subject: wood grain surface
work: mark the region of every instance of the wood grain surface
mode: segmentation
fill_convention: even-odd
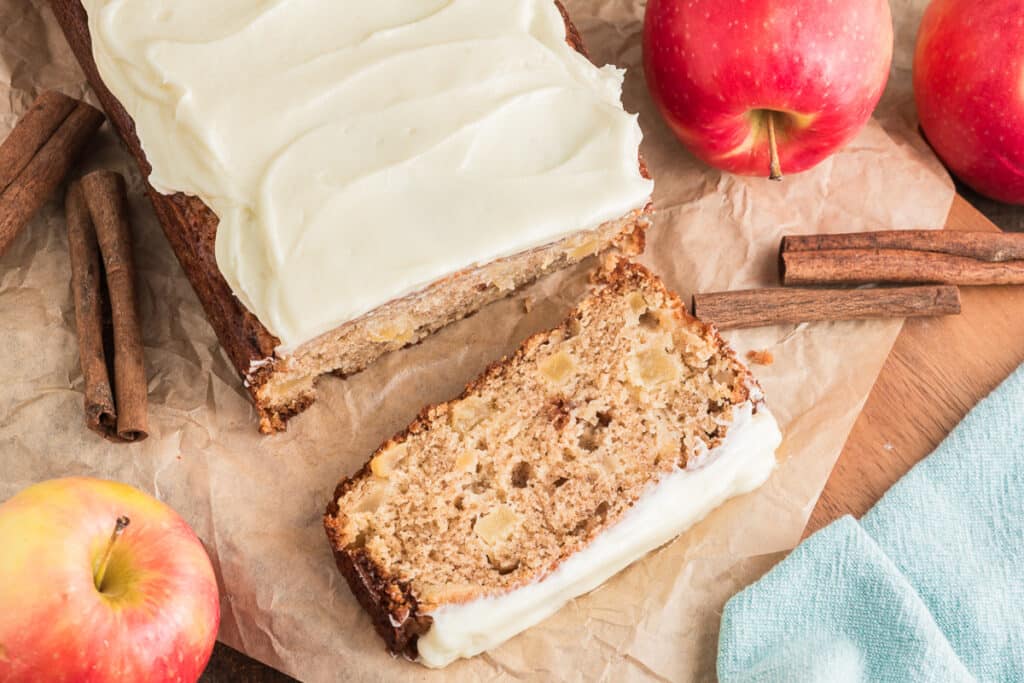
[[[847,513],[860,517],[916,463],[928,455],[978,401],[983,398],[1024,361],[1024,287],[965,287],[962,291],[962,315],[943,318],[908,320],[890,355],[811,516],[805,536]],[[965,200],[957,195],[946,226],[950,230],[998,230],[996,226]]]

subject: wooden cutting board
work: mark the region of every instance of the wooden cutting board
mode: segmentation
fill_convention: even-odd
[[[962,288],[962,315],[941,318],[908,320],[892,351],[809,520],[805,536],[847,513],[860,517],[916,463],[928,455],[979,400],[983,398],[1024,361],[1024,286],[1008,287]],[[965,231],[997,231],[997,227],[958,194],[947,221],[946,229]]]

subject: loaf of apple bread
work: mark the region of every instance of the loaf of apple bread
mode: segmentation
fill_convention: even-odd
[[[460,319],[545,274],[575,264],[586,257],[616,247],[628,255],[642,250],[651,206],[641,206],[595,226],[565,225],[562,238],[487,262],[469,263],[405,296],[397,297],[302,343],[286,348],[229,284],[220,269],[217,254],[218,217],[200,198],[181,193],[163,194],[152,187],[147,189],[166,235],[193,286],[220,341],[256,405],[262,432],[283,430],[288,419],[308,407],[316,397],[316,380],[327,372],[343,376],[360,371],[382,355],[417,342],[447,324]],[[136,129],[136,122],[101,77],[94,53],[94,38],[82,0],[51,0],[51,5],[78,60],[111,121],[148,177],[152,169]],[[580,36],[559,1],[552,0],[564,16],[566,42],[585,56]],[[87,3],[93,10],[144,11],[138,5],[91,0]],[[377,226],[365,225],[360,228],[372,239]],[[638,160],[642,177],[649,178],[642,159]],[[330,267],[345,270],[343,257]],[[310,168],[310,179],[324,169]],[[236,3],[247,12],[256,7]],[[166,130],[164,135],[175,136],[175,130]],[[457,109],[460,102],[453,100],[450,107]],[[367,157],[367,168],[377,161]],[[169,2],[167,17],[174,12]],[[469,199],[480,204],[479,196]]]

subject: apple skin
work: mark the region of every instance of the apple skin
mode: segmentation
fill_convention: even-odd
[[[927,9],[920,26],[914,60],[914,90],[921,126],[930,144],[951,172],[981,194],[1010,204],[1024,204],[1024,0],[934,0]]]
[[[648,0],[644,28],[644,64],[648,87],[660,112],[674,133],[693,154],[713,167],[741,175],[769,175],[770,159],[766,112],[773,111],[781,172],[796,173],[813,167],[851,140],[869,119],[887,84],[893,49],[892,17],[886,0]]]
[[[195,681],[206,666],[215,641],[220,616],[217,585],[208,555],[192,530],[172,508],[125,484],[88,478],[69,478],[48,481],[29,487],[0,505],[0,662],[0,681]],[[94,575],[109,543],[118,516],[131,519],[110,553],[102,593],[95,586]]]

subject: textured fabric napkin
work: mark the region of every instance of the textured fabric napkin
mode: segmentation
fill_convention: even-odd
[[[917,465],[859,522],[848,516],[813,535],[761,580],[735,596],[723,611],[717,670],[721,681],[1024,681],[1024,366],[967,416],[932,455]]]

